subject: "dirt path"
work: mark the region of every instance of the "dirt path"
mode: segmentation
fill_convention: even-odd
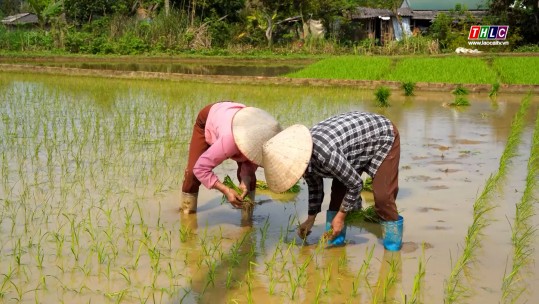
[[[36,66],[13,64],[0,64],[0,72],[37,73],[55,75],[86,76],[87,77],[104,77],[128,79],[157,79],[177,81],[206,82],[224,84],[250,84],[273,85],[308,86],[342,86],[355,87],[365,89],[371,89],[382,84],[392,89],[401,89],[401,82],[393,81],[351,80],[323,79],[276,77],[254,76],[205,75],[183,74],[154,72],[134,71],[93,70],[87,69],[54,67]],[[539,85],[518,85],[500,84],[499,93],[526,93],[528,92],[539,93]],[[457,87],[457,84],[443,83],[436,83],[418,82],[416,85],[416,90],[421,91],[442,91],[446,92],[452,90]],[[492,89],[490,84],[463,84],[462,86],[468,89],[472,92],[488,92]]]

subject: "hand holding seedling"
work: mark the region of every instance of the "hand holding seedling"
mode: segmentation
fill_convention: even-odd
[[[331,229],[333,232],[331,238],[331,240],[338,236],[344,228],[346,213],[341,211],[339,211],[335,216],[332,222],[331,223]]]
[[[311,233],[311,229],[314,224],[316,216],[317,215],[309,215],[306,221],[299,225],[297,232],[299,236],[303,239],[304,239]]]
[[[245,195],[240,195],[239,193],[234,190],[228,187],[219,181],[217,181],[214,186],[214,188],[218,190],[226,197],[227,201],[231,203],[235,208],[241,208],[243,205],[243,197],[245,197]]]

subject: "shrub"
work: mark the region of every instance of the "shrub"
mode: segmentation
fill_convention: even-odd
[[[141,54],[145,52],[149,49],[148,45],[140,38],[132,34],[126,34],[118,40],[117,51],[118,54],[127,55],[132,55]]]
[[[527,44],[529,45],[525,45],[517,47],[514,51],[517,52],[528,52],[535,53],[539,52],[539,45],[533,44]]]
[[[93,38],[91,34],[85,32],[73,31],[68,31],[66,37],[65,50],[72,53],[76,53],[83,52],[89,48],[87,46]]]

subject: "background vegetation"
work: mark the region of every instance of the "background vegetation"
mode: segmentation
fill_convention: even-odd
[[[0,25],[0,49],[6,51],[26,52],[33,51],[63,53],[108,54],[169,54],[188,53],[225,55],[267,52],[282,54],[300,53],[315,54],[346,54],[355,53],[388,54],[431,53],[454,51],[455,47],[464,45],[471,24],[508,24],[511,28],[510,47],[484,49],[496,51],[537,51],[539,38],[539,10],[537,1],[521,1],[489,0],[489,13],[485,20],[477,20],[467,12],[465,7],[458,6],[448,14],[440,14],[427,32],[399,42],[395,41],[382,46],[375,40],[355,40],[352,34],[359,25],[351,22],[346,18],[347,12],[359,6],[380,7],[396,10],[403,1],[397,0],[328,0],[324,1],[304,0],[299,1],[283,0],[234,0],[230,1],[216,0],[117,0],[5,0],[0,3],[0,17],[23,12],[33,12],[39,17],[39,28],[20,27],[10,28]],[[321,20],[326,30],[324,39],[312,39],[302,35],[303,24],[310,19]]]

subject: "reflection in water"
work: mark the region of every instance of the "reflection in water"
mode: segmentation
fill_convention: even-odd
[[[202,75],[219,75],[242,76],[267,76],[267,77],[284,75],[299,70],[305,66],[301,64],[297,65],[295,64],[291,65],[287,64],[277,65],[274,64],[270,65],[258,63],[230,64],[214,63],[210,62],[204,63],[118,63],[85,62],[83,63],[77,62],[26,62],[26,64],[67,68],[74,68],[98,70],[133,71],[172,73]]]

